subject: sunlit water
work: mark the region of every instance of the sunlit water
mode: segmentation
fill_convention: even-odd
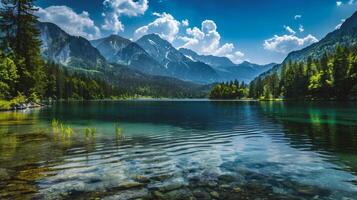
[[[160,199],[339,199],[357,199],[357,104],[349,103],[216,102],[203,101],[121,101],[117,102],[62,103],[47,108],[22,112],[0,112],[0,199]],[[56,118],[64,127],[62,131],[60,126],[55,127],[50,122]],[[86,134],[88,128],[95,131]],[[66,131],[69,126],[73,131]]]

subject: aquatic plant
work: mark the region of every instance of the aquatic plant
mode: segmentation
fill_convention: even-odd
[[[58,128],[60,122],[58,122],[60,121],[54,118],[53,120],[52,118],[51,126],[54,128]]]
[[[115,127],[115,132],[117,139],[122,140],[120,139],[124,139],[123,131],[121,127],[120,128],[118,124],[116,124]]]
[[[97,130],[96,128],[87,127],[86,129],[85,127],[85,133],[86,137],[92,136],[92,137],[96,134]]]
[[[65,132],[69,138],[74,132],[73,129],[69,126],[68,125],[65,129]],[[63,133],[63,132],[62,131],[62,133]]]

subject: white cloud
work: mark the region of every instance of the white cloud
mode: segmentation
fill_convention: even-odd
[[[295,15],[294,18],[296,20],[300,19],[301,17],[302,19],[302,15]]]
[[[282,53],[286,53],[303,48],[309,45],[318,41],[317,38],[309,34],[305,37],[304,38],[300,38],[294,35],[284,35],[280,36],[276,35],[273,37],[269,39],[265,40],[263,45],[266,50],[274,51],[277,52]]]
[[[120,20],[120,17],[123,16],[133,17],[141,15],[145,13],[148,8],[148,0],[105,0],[103,3],[107,10],[106,12],[102,14],[104,17],[104,23],[101,27],[106,30],[110,30],[116,33],[120,32],[124,30],[124,26]]]
[[[303,26],[303,25],[300,24],[299,26],[299,30],[300,32],[304,32],[305,30]]]
[[[345,19],[341,19],[341,22],[335,27],[336,31],[338,29],[340,29],[340,28],[345,21]]]
[[[187,19],[183,20],[181,21],[183,22],[181,22],[184,27],[190,26],[189,25],[189,20]]]
[[[291,34],[295,35],[297,33],[289,26],[284,25],[284,29],[290,33]]]
[[[36,14],[39,18],[40,21],[45,22],[50,22],[54,23],[68,33],[75,36],[81,36],[90,39],[95,39],[101,36],[100,29],[95,25],[93,20],[90,17],[88,12],[84,11],[78,14],[69,7],[65,6],[49,6],[51,7],[43,8],[39,7]]]
[[[157,19],[145,26],[143,26],[137,29],[134,33],[134,40],[138,39],[143,36],[148,34],[155,33],[159,35],[164,39],[169,40],[167,41],[172,42],[176,37],[179,31],[179,28],[181,23],[178,21],[171,15],[167,13],[163,13],[161,14],[157,13],[153,13],[153,15],[158,17]]]
[[[201,28],[195,27],[186,29],[186,35],[178,38],[185,43],[180,48],[187,48],[195,51],[200,54],[204,55],[208,55],[223,56],[230,58],[233,62],[237,63],[241,62],[244,55],[242,52],[236,50],[234,44],[230,43],[226,43],[222,45],[220,44],[221,36],[217,30],[217,26],[215,22],[211,20],[206,20],[201,23]]]
[[[344,3],[341,1],[336,1],[336,6],[339,7],[343,6],[344,5],[355,5],[356,3],[356,1],[354,0],[349,0],[348,2]]]

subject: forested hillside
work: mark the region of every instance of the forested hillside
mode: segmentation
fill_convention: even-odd
[[[53,24],[47,23],[39,23],[37,18],[34,14],[37,10],[34,5],[34,1],[18,1],[16,5],[9,1],[2,1],[3,5],[0,9],[1,16],[0,21],[1,32],[0,37],[0,100],[9,102],[13,99],[20,99],[28,101],[37,101],[43,99],[87,99],[120,98],[144,96],[157,97],[197,97],[202,96],[200,90],[201,86],[172,78],[147,75],[120,65],[112,65],[106,62],[103,56],[84,38],[70,36]],[[14,105],[19,102],[13,101]]]
[[[334,52],[329,54],[325,53],[320,59],[313,59],[310,57],[304,61],[299,61],[295,62],[291,61],[283,64],[281,72],[277,72],[258,78],[250,84],[249,97],[256,98],[269,99],[282,97],[296,99],[337,99],[344,100],[356,97],[357,87],[357,47],[349,48],[337,46]]]

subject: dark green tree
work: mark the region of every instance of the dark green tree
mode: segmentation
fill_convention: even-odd
[[[36,26],[37,22],[37,18],[34,14],[37,10],[34,5],[34,0],[0,0],[4,5],[4,9],[0,10],[3,17],[0,23],[6,34],[5,39],[7,41],[2,43],[8,44],[15,56],[14,60],[16,65],[19,77],[19,80],[16,86],[17,91],[22,92],[28,96],[33,93],[37,93],[39,95],[43,95],[45,84],[44,64],[41,57],[40,48],[41,43],[39,39],[39,32]]]

